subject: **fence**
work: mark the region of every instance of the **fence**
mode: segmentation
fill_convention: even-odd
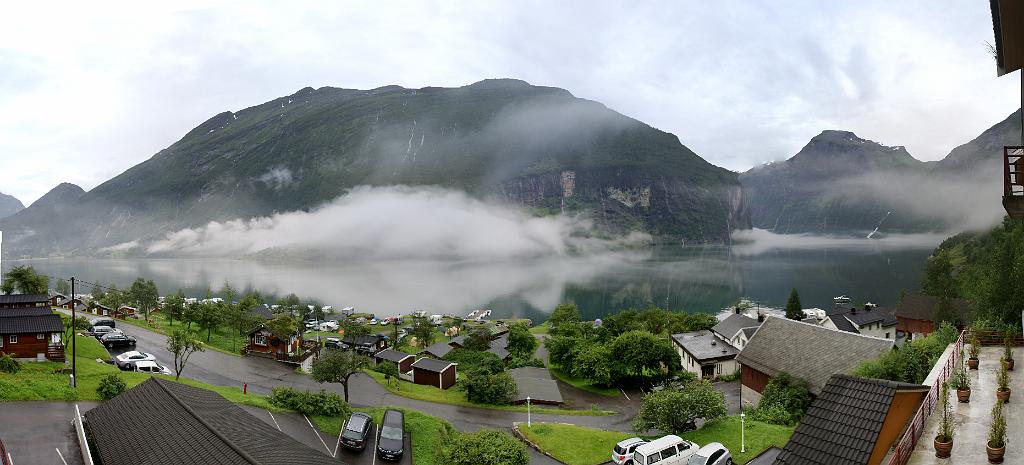
[[[92,465],[94,464],[84,428],[83,420],[79,408],[77,404],[75,404],[75,416],[73,420],[74,425],[78,439],[83,461],[85,465]]]
[[[961,361],[960,356],[964,346],[965,332],[961,332],[952,349],[945,358],[945,363],[940,357],[941,368],[919,408],[910,422],[904,434],[894,446],[888,465],[905,465],[908,461],[920,438],[925,428],[925,424],[928,418],[934,412],[939,396],[939,391],[943,383],[949,379],[955,369]]]

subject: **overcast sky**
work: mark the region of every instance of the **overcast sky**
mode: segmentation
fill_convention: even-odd
[[[153,155],[214,114],[255,105],[306,87],[459,86],[492,77],[514,77],[536,84],[561,87],[679,136],[682,142],[711,162],[739,172],[759,163],[789,157],[822,129],[845,129],[887,145],[905,145],[917,159],[936,160],[1014,111],[1020,105],[1020,73],[998,78],[985,42],[993,42],[989,4],[978,1],[797,1],[536,2],[514,1],[368,2],[173,2],[175,6],[153,6],[151,2],[76,2],[58,6],[41,1],[6,4],[0,43],[0,190],[28,204],[63,180],[90,189]]]

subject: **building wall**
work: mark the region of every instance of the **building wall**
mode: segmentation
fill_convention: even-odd
[[[0,304],[0,308],[25,308],[42,307],[49,306],[49,300],[45,301],[38,302],[18,303],[4,303]]]
[[[898,440],[907,423],[911,420],[926,392],[896,392],[888,413],[884,421],[874,448],[866,465],[880,465],[888,453],[893,443]]]
[[[898,321],[897,329],[905,332],[915,338],[922,337],[929,334],[934,330],[934,326],[931,321],[905,318],[901,317],[897,317]]]
[[[454,364],[444,371],[441,375],[441,389],[447,389],[455,384],[457,375],[456,376],[457,370]]]
[[[837,326],[831,321],[833,317],[829,317],[822,321],[821,326],[830,329],[835,330],[839,330]]]
[[[413,382],[417,384],[435,386],[439,386],[439,374],[420,369],[413,368]]]
[[[702,376],[702,362],[692,356],[677,344],[673,343],[677,353],[680,358],[680,362],[683,369],[694,374],[699,378]],[[729,360],[717,361],[713,363],[708,361],[703,362],[703,366],[711,364],[717,365],[715,371],[716,377],[730,375],[734,373],[738,370],[738,365],[733,358]]]
[[[746,405],[756,405],[759,400],[765,387],[771,378],[766,374],[748,366],[741,364],[741,383],[742,387],[741,394],[741,400]]]
[[[12,355],[14,358],[29,359],[36,359],[38,354],[46,355],[50,339],[50,334],[46,333],[42,333],[44,339],[37,339],[37,333],[29,334],[17,334],[17,343],[10,343],[10,334],[2,334],[2,347],[0,347],[0,352]]]
[[[873,323],[864,327],[859,328],[859,330],[862,335],[895,340],[896,332],[896,325],[883,327],[881,322],[877,323]]]

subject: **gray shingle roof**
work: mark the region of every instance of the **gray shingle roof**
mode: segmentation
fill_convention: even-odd
[[[818,394],[833,374],[849,372],[864,361],[877,358],[893,347],[893,341],[834,330],[781,317],[768,317],[736,358],[737,362],[771,376],[783,371],[807,381],[811,394]]]
[[[274,318],[274,316],[270,308],[263,305],[259,305],[250,309],[249,312],[250,314],[261,317],[265,320],[270,320]]]
[[[390,349],[386,349],[374,354],[375,358],[392,361],[398,363],[404,360],[409,357],[414,357],[414,355],[403,352]]]
[[[432,355],[436,357],[443,357],[453,350],[453,347],[446,342],[437,342],[423,349],[419,354],[428,354]]]
[[[838,374],[831,377],[819,396],[813,402],[792,436],[774,462],[778,465],[805,465],[825,463],[839,465],[862,465],[867,463],[875,447],[896,393],[900,391],[910,391],[927,392],[930,387],[883,380],[862,378]],[[892,445],[884,444],[886,450]]]
[[[756,327],[752,327],[750,328],[743,328],[742,330],[744,334],[748,341],[753,336],[757,329]]]
[[[0,318],[0,334],[50,333],[63,331],[63,325],[59,315],[51,313],[44,315],[6,317]]]
[[[700,331],[690,332],[672,335],[673,341],[696,359],[701,360],[732,359],[740,352],[734,347],[708,330],[702,330]]]
[[[97,454],[104,465],[151,464],[254,464],[277,465],[304,464],[338,464],[334,459],[302,444],[211,391],[157,378],[151,378],[141,384],[98,406],[86,414],[86,422]]]
[[[548,369],[536,367],[521,367],[519,368],[511,369],[507,371],[514,379],[518,377],[526,377],[542,379],[553,379],[553,378]]]
[[[721,335],[729,341],[743,328],[755,328],[761,324],[758,321],[745,315],[734,313],[717,324],[711,330]]]
[[[442,372],[454,363],[425,357],[418,360],[411,365],[415,368],[431,372],[438,373]]]
[[[513,400],[516,402],[524,402],[527,396],[539,402],[556,403],[560,404],[564,402],[556,381],[553,380],[551,374],[546,368],[528,367],[519,368],[508,370],[508,374],[513,378],[517,385],[518,391]]]
[[[49,302],[50,298],[47,294],[6,294],[4,295],[0,295],[0,304],[33,304],[45,302]]]
[[[25,307],[23,308],[18,308],[0,309],[0,318],[15,317],[32,316],[47,315],[54,314],[50,307]]]
[[[895,315],[898,317],[928,321],[932,321],[935,308],[938,306],[938,298],[931,296],[919,294],[912,294],[908,293],[902,297],[900,301],[895,308]],[[953,312],[960,317],[962,321],[967,321],[972,311],[971,305],[969,301],[962,299],[952,299]]]
[[[895,313],[882,307],[875,307],[868,310],[863,308],[845,307],[839,307],[828,311],[827,315],[833,317],[842,315],[852,322],[852,324],[861,327],[869,324],[882,323],[883,327],[893,326],[897,324]]]

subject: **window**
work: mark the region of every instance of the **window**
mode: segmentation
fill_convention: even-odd
[[[43,340],[45,339],[45,335],[41,333],[40,333],[36,335],[36,339],[39,340]]]
[[[708,463],[715,463],[719,457],[720,458],[724,453],[724,450],[718,449],[720,450],[715,451],[709,458]]]
[[[264,346],[268,345],[267,344],[267,338],[265,335],[261,334],[257,334],[254,338],[254,344]]]
[[[14,344],[18,342],[18,336],[16,335],[10,335],[9,338],[9,342],[12,344]]]
[[[676,455],[676,449],[673,445],[661,451],[661,460],[665,460],[672,457],[672,456]]]
[[[682,453],[690,448],[690,443],[686,442],[682,442],[682,443],[677,444],[678,452]]]
[[[3,344],[4,342],[2,337],[0,337],[0,347],[3,347]]]
[[[890,338],[890,332],[886,332],[885,334],[885,338],[888,339]]]

